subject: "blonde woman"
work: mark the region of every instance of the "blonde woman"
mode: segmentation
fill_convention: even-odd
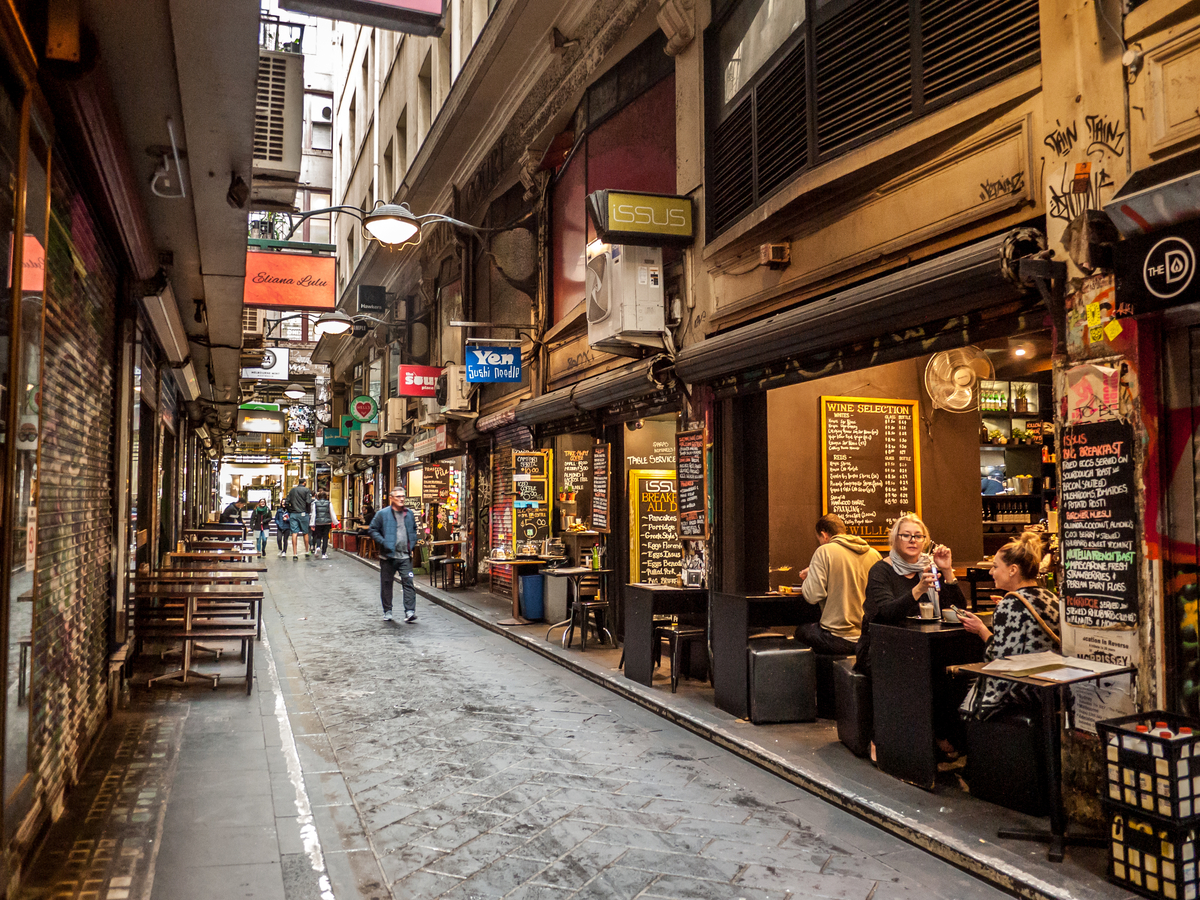
[[[890,555],[875,564],[869,572],[865,596],[861,635],[857,647],[855,670],[870,675],[870,624],[875,621],[891,624],[903,622],[907,617],[919,615],[919,602],[925,599],[930,589],[935,589],[940,575],[940,608],[965,605],[963,595],[954,576],[951,549],[943,545],[935,545],[929,553],[930,542],[928,530],[921,519],[913,515],[904,515],[895,522],[889,534]]]

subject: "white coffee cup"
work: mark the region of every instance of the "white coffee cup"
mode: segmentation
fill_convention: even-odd
[[[920,614],[921,618],[930,619],[934,617],[934,604],[931,602],[920,602],[919,604]]]
[[[942,614],[943,619],[946,623],[953,624],[958,624],[960,621],[957,613],[952,609],[946,608],[948,609],[943,609]]]

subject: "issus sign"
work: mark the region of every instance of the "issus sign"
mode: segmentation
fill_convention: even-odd
[[[693,207],[690,197],[600,190],[587,196],[587,208],[601,240],[607,243],[656,246],[690,244],[693,238]]]
[[[466,354],[466,382],[471,383],[518,383],[522,380],[521,357],[520,347],[512,346],[482,346],[477,345],[468,347]]]

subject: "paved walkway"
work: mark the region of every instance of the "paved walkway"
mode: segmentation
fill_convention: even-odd
[[[376,571],[340,554],[328,561],[268,560],[265,644],[258,656],[256,692],[249,698],[233,680],[217,689],[134,687],[133,701],[111,725],[32,872],[24,896],[110,900],[233,897],[273,898],[455,898],[680,898],[684,900],[819,898],[988,898],[1005,896],[994,888],[457,614],[419,600],[416,625],[381,620]]]

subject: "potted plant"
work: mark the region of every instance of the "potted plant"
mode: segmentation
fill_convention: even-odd
[[[1002,445],[1007,443],[1007,439],[999,429],[991,429],[989,432],[989,439],[991,443]]]
[[[1028,412],[1029,405],[1028,402],[1028,385],[1022,384],[1017,384],[1015,391],[1014,407],[1016,412],[1021,413]]]
[[[1031,436],[1029,432],[1023,429],[1014,428],[1011,435],[1013,443],[1022,445],[1031,443]]]

